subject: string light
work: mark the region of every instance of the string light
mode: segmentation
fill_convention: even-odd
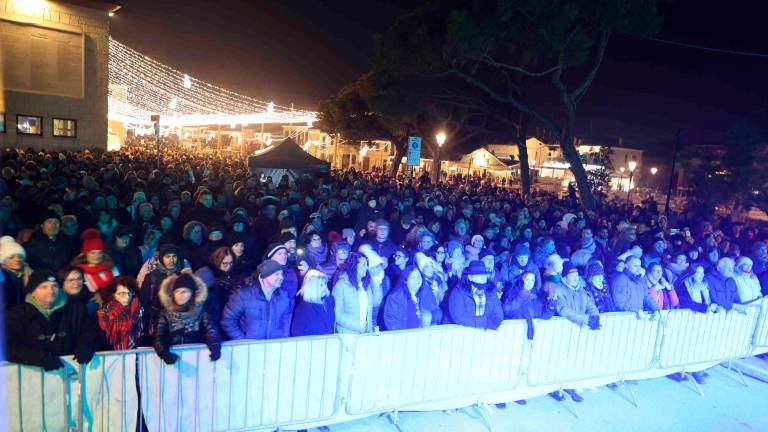
[[[316,112],[294,109],[239,94],[192,77],[142,54],[110,38],[109,73],[109,118],[127,123],[140,124],[150,124],[150,115],[159,113],[163,125],[174,126],[187,126],[211,124],[288,123],[309,123],[316,121]]]

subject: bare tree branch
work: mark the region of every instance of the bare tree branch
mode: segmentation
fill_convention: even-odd
[[[608,44],[608,40],[610,35],[608,31],[602,30],[595,60],[590,71],[583,81],[571,94],[571,98],[576,105],[584,95],[594,79],[603,60]]]
[[[542,77],[547,75],[562,67],[560,65],[556,65],[548,69],[543,71],[533,72],[521,67],[516,66],[498,62],[488,55],[484,55],[483,57],[475,59],[491,66],[506,70],[514,71],[530,77]]]

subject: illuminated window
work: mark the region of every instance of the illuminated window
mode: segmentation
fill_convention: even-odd
[[[42,124],[43,120],[42,117],[36,116],[20,115],[16,115],[17,125],[17,133],[21,135],[38,135],[42,136],[43,132]]]
[[[77,121],[75,120],[69,119],[53,118],[53,137],[77,137]]]
[[[0,113],[0,133],[4,133],[6,132],[5,123],[5,113]]]

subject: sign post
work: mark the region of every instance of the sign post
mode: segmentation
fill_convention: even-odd
[[[407,157],[407,163],[411,168],[411,177],[413,177],[414,171],[416,166],[420,165],[420,156],[422,145],[422,141],[421,137],[415,136],[410,136]]]

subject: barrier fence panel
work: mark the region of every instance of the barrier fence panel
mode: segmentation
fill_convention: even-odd
[[[339,406],[339,380],[341,373],[342,340],[337,336],[294,338],[270,341],[230,342],[223,344],[221,358],[216,362],[210,362],[208,349],[199,345],[178,347],[179,362],[171,366],[166,365],[153,353],[145,353],[140,360],[141,367],[140,380],[142,394],[147,396],[142,401],[142,410],[151,431],[232,430],[266,428],[326,420],[336,417]]]
[[[520,369],[521,355],[525,338],[525,323],[521,321],[510,321],[502,324],[497,332],[456,326],[439,326],[410,330],[360,335],[355,339],[354,360],[346,407],[347,414],[356,415],[383,412],[415,405],[438,402],[498,390],[512,389],[517,385]]]
[[[759,320],[755,332],[753,344],[756,350],[760,351],[764,351],[768,350],[768,296],[762,299],[761,304],[761,311]]]
[[[576,325],[564,318],[556,317],[549,320],[535,320],[534,325],[535,331],[527,374],[529,386],[555,384],[647,370],[651,369],[659,325],[658,321],[638,320],[634,314],[622,313],[607,313],[601,315],[602,328],[598,331]]]
[[[659,356],[659,367],[664,368],[676,368],[701,363],[718,361],[747,356],[751,351],[751,344],[755,329],[760,308],[756,306],[747,306],[747,314],[741,314],[734,311],[715,313],[698,313],[688,310],[676,310],[670,311],[664,323],[663,336]]]
[[[69,388],[69,374],[76,375],[76,370],[70,366],[49,372],[44,372],[42,368],[15,364],[11,363],[0,362],[2,389],[6,416],[6,431],[64,431],[73,426],[75,421],[67,402],[71,400]]]
[[[99,353],[86,365],[82,367],[81,384],[83,390],[81,404],[83,430],[89,431],[94,430],[127,432],[136,430],[137,415],[139,403],[137,389],[137,351],[119,351]]]

